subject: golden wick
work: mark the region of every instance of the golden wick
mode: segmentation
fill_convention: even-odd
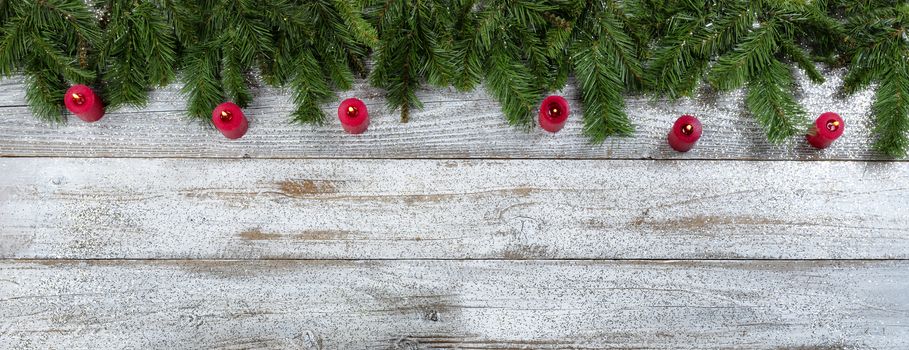
[[[686,135],[691,135],[693,132],[693,127],[691,124],[687,124],[683,126],[682,133]]]
[[[221,120],[224,122],[230,121],[232,118],[232,114],[228,111],[221,111],[220,116]]]
[[[357,110],[355,107],[351,106],[349,106],[347,110],[347,113],[349,117],[353,117],[356,115],[357,111]]]
[[[85,103],[85,100],[83,95],[78,93],[73,93],[71,96],[73,100],[73,102],[77,104],[77,105],[81,105]]]

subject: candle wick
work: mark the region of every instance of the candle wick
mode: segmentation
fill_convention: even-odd
[[[685,124],[681,130],[684,135],[691,135],[693,132],[693,125],[689,124]]]
[[[74,103],[78,105],[81,105],[85,103],[85,100],[83,95],[79,93],[73,93],[71,96],[73,100]]]
[[[358,110],[354,107],[353,106],[349,106],[347,110],[347,115],[352,118],[356,117],[357,113]]]
[[[232,118],[232,113],[228,111],[221,111],[220,115],[220,119],[224,122],[227,122],[231,120]]]
[[[831,120],[827,122],[826,126],[828,130],[828,131],[833,132],[837,130],[841,124],[839,121],[835,120]]]
[[[557,118],[561,117],[561,111],[558,105],[557,105],[553,103],[548,107],[550,108],[549,113],[549,117],[552,118]]]

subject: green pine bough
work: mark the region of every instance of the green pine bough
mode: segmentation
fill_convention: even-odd
[[[58,122],[64,121],[63,108],[63,95],[71,82],[82,83],[93,81],[96,77],[96,72],[88,63],[91,50],[100,43],[101,32],[93,14],[81,0],[31,1],[11,1],[1,0],[0,5],[0,71],[0,76],[7,77],[19,74],[25,75],[27,101],[36,117],[47,121]]]
[[[845,78],[844,91],[850,94],[867,87],[874,83],[878,84],[872,109],[874,121],[874,131],[877,135],[875,146],[879,151],[894,157],[904,157],[909,146],[909,4],[904,1],[867,0],[863,1],[839,0],[830,5],[832,9],[845,18],[845,36],[843,42],[843,52],[850,68],[849,72]]]
[[[794,70],[801,70],[814,83],[824,82],[817,63],[848,69],[843,89],[844,94],[875,87],[873,111],[876,150],[894,157],[906,156],[909,140],[909,3],[889,0],[325,0],[0,0],[0,77],[25,77],[26,98],[36,117],[51,122],[63,122],[62,94],[72,83],[88,84],[100,92],[108,108],[146,105],[150,89],[181,81],[190,117],[207,121],[214,106],[229,100],[246,107],[255,96],[253,87],[261,83],[288,90],[296,107],[289,118],[296,123],[320,124],[327,120],[321,106],[334,100],[336,91],[350,89],[356,77],[367,77],[370,84],[386,91],[387,108],[400,112],[403,122],[422,106],[418,92],[426,86],[453,87],[464,92],[483,86],[500,104],[507,123],[523,128],[533,127],[539,100],[574,80],[580,93],[585,133],[593,142],[632,134],[635,126],[624,110],[624,96],[630,92],[675,99],[689,97],[704,83],[719,91],[745,89],[745,107],[766,132],[769,140],[777,142],[804,134],[811,120],[795,97]]]

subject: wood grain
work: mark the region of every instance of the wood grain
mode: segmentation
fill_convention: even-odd
[[[837,90],[842,82],[843,71],[826,72],[828,83],[813,87],[801,74],[799,99],[812,118],[828,110],[838,112],[845,117],[848,128],[845,134],[832,148],[818,152],[798,137],[783,145],[768,144],[762,130],[744,108],[742,93],[718,94],[704,90],[696,98],[670,102],[643,96],[627,96],[627,112],[638,129],[632,138],[611,138],[602,145],[591,145],[583,134],[578,92],[571,85],[560,93],[568,97],[575,111],[564,130],[555,135],[536,129],[528,132],[507,125],[497,103],[481,89],[471,93],[461,93],[446,89],[423,90],[418,95],[425,103],[424,110],[413,114],[411,123],[399,124],[397,113],[385,111],[383,93],[359,81],[353,90],[341,93],[337,100],[354,96],[365,99],[373,121],[367,134],[355,136],[344,134],[335,116],[337,101],[322,107],[330,117],[326,125],[317,127],[290,124],[287,117],[293,109],[285,92],[266,88],[258,89],[255,103],[245,110],[251,121],[250,132],[240,141],[228,141],[210,127],[187,120],[184,99],[176,85],[153,92],[148,106],[140,110],[128,109],[112,112],[99,122],[88,124],[73,118],[65,126],[50,126],[35,120],[25,105],[21,80],[4,80],[0,87],[0,156],[259,158],[498,158],[651,159],[743,159],[850,160],[881,159],[869,148],[872,142],[870,112],[872,90],[847,98],[837,97]],[[674,119],[683,114],[694,114],[701,118],[705,129],[704,135],[694,151],[684,154],[672,151],[666,144],[666,135]]]
[[[649,259],[854,259],[909,258],[909,163],[815,162],[467,160],[253,160],[0,158],[0,258],[252,259],[561,259],[594,258]]]
[[[0,264],[0,346],[21,349],[66,348],[216,349],[265,348],[310,349],[619,349],[665,348],[704,349],[906,349],[909,345],[909,262],[864,262],[760,261],[745,262],[539,261],[530,262],[498,261],[64,261],[5,262]]]

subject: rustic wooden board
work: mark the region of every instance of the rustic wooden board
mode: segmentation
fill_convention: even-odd
[[[76,348],[193,349],[289,348],[298,349],[627,349],[660,348],[710,349],[719,348],[758,349],[906,349],[909,345],[909,263],[902,261],[856,262],[770,261],[733,262],[553,261],[255,261],[48,261],[20,262],[0,261],[0,346],[19,349]]]
[[[461,93],[446,89],[423,90],[418,94],[425,103],[425,110],[415,113],[409,124],[398,123],[398,115],[384,110],[383,92],[359,82],[353,90],[341,93],[338,100],[353,96],[363,98],[370,108],[372,123],[367,134],[356,136],[345,135],[334,116],[324,127],[290,125],[287,117],[293,109],[286,93],[264,88],[258,91],[255,103],[246,110],[251,120],[250,132],[240,141],[229,141],[207,126],[186,119],[184,99],[173,86],[153,92],[151,104],[141,110],[124,110],[112,112],[98,123],[88,124],[73,118],[67,125],[55,127],[36,121],[24,105],[24,90],[19,80],[4,80],[0,87],[0,156],[131,157],[310,158],[571,158],[598,159],[803,159],[851,160],[880,158],[870,150],[870,108],[873,91],[866,91],[854,97],[840,98],[836,96],[843,72],[827,72],[828,82],[819,87],[813,86],[801,76],[801,100],[812,117],[829,110],[842,113],[848,125],[847,133],[830,149],[818,153],[798,137],[783,145],[770,145],[753,118],[745,113],[741,93],[719,95],[705,90],[697,98],[675,102],[658,101],[646,96],[629,96],[626,101],[629,114],[637,127],[635,137],[614,138],[601,145],[591,145],[583,134],[580,113],[575,113],[563,131],[553,136],[538,129],[527,132],[507,125],[496,102],[483,92]],[[688,154],[677,154],[666,145],[665,138],[671,124],[680,114],[697,114],[704,123],[705,133],[697,148]],[[563,93],[568,97],[575,111],[580,111],[577,91],[570,85]],[[322,108],[333,116],[337,103],[330,103]]]
[[[253,160],[0,158],[0,239],[0,258],[252,259],[273,258],[330,259],[556,259],[569,258],[716,259],[780,258],[799,259],[854,259],[909,258],[909,163],[843,162],[467,160]]]

